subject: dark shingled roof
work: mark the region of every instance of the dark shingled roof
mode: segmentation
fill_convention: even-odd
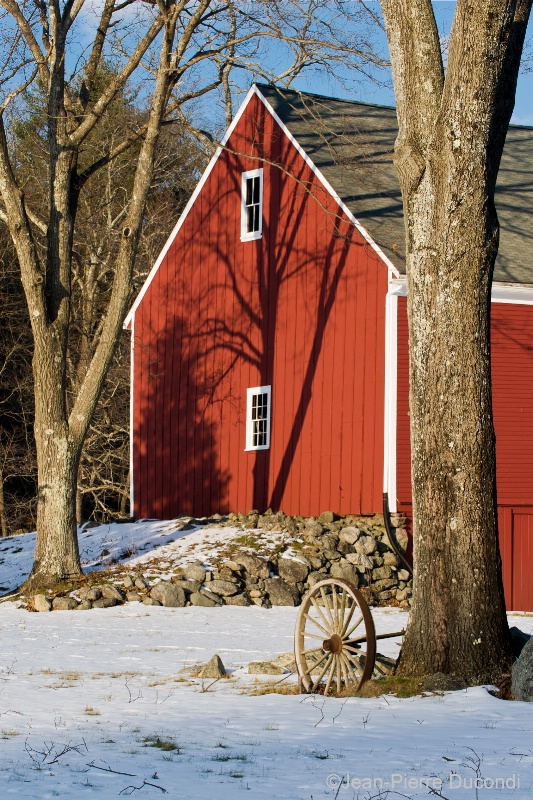
[[[356,218],[400,271],[405,273],[405,236],[400,188],[392,160],[397,124],[395,109],[391,108],[297,92],[258,83],[259,89],[292,134]],[[510,126],[508,132],[497,183],[496,205],[501,227],[499,252],[497,257],[494,279],[501,282],[533,284],[533,127]]]

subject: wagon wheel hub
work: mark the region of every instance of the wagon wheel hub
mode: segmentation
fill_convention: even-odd
[[[341,638],[338,634],[334,634],[331,638],[323,640],[323,650],[329,652],[333,654],[337,654],[342,651],[343,643]]]

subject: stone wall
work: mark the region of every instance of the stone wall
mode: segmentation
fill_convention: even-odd
[[[366,517],[338,517],[332,512],[325,512],[318,517],[291,517],[269,511],[262,515],[255,511],[245,514],[231,514],[227,517],[215,516],[206,520],[187,519],[181,529],[193,529],[200,525],[237,528],[238,532],[224,552],[207,566],[199,562],[176,567],[162,580],[156,580],[124,565],[110,584],[101,585],[102,579],[97,572],[87,576],[88,584],[52,598],[37,595],[29,605],[35,610],[46,611],[54,609],[84,610],[93,607],[105,607],[135,601],[150,605],[180,607],[192,605],[210,607],[229,605],[270,607],[274,605],[298,605],[304,593],[317,582],[329,576],[347,579],[360,588],[369,604],[396,605],[409,609],[412,585],[410,574],[402,565],[389,543],[382,516]],[[405,550],[408,540],[401,516],[393,520],[398,543]]]

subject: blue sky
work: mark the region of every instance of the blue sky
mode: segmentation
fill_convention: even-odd
[[[395,104],[393,88],[390,79],[387,86],[378,86],[370,80],[362,81],[352,90],[344,90],[340,84],[313,74],[312,78],[302,78],[294,83],[295,88],[323,94],[349,98],[361,101],[391,106]],[[514,114],[511,123],[533,126],[533,60],[528,71],[526,65],[521,69],[517,89]],[[441,35],[446,36],[450,30],[456,3],[448,0],[437,0],[433,3],[437,22]],[[524,53],[524,61],[529,57],[533,59],[533,14],[529,24]],[[386,40],[384,34],[380,43],[386,49]],[[376,2],[371,5],[379,6]]]

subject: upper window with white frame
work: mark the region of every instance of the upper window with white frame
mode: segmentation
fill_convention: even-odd
[[[241,220],[241,241],[255,240],[261,238],[262,234],[262,211],[263,189],[263,168],[242,173],[242,197]]]
[[[246,450],[259,450],[270,449],[271,404],[271,386],[261,386],[247,389],[246,439]]]

